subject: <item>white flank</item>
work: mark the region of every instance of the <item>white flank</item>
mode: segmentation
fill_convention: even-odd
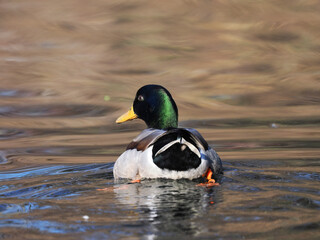
[[[138,164],[140,157],[141,152],[136,150],[137,149],[133,149],[131,150],[127,150],[123,153],[120,156],[117,160],[114,166],[113,171],[114,177],[115,179],[124,178],[129,178],[134,179],[138,173]]]

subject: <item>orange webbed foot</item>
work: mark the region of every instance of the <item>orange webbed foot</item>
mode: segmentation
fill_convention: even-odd
[[[209,168],[205,174],[202,176],[206,177],[206,180],[208,180],[204,183],[197,184],[197,186],[203,186],[208,187],[219,186],[220,184],[215,182],[214,178],[213,180],[212,177],[213,173],[211,169]]]
[[[130,181],[131,184],[137,183],[141,183],[141,180],[139,179],[134,180]]]

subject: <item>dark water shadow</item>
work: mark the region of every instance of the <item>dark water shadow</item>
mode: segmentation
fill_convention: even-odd
[[[3,128],[1,129],[0,130],[0,140],[4,140],[13,139],[19,138],[32,136],[32,135],[31,131],[19,129],[7,128]]]
[[[76,118],[83,117],[93,117],[102,116],[109,113],[117,110],[116,108],[109,106],[87,105],[30,105],[26,106],[0,106],[0,116],[13,118],[18,117],[48,117],[52,118],[57,117],[72,117]]]
[[[48,95],[46,96],[50,95],[44,91],[33,91],[22,89],[0,89],[0,98],[23,98],[32,97]],[[53,93],[49,94],[52,95],[52,94]]]
[[[0,151],[0,164],[6,164],[11,163],[17,161],[17,158],[24,156],[43,156],[43,161],[37,163],[40,164],[46,164],[51,161],[52,161],[52,157],[56,156],[60,156],[64,157],[68,156],[77,157],[77,156],[82,157],[87,156],[85,157],[100,156],[115,156],[119,155],[121,151],[125,148],[125,145],[117,145],[106,147],[100,145],[98,146],[81,146],[57,147],[53,146],[38,147],[18,148]]]

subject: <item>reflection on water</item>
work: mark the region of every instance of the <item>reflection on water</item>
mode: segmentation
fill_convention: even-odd
[[[161,236],[171,235],[175,236],[184,234],[191,235],[195,235],[205,230],[202,226],[202,222],[198,223],[194,220],[205,217],[209,205],[217,202],[216,197],[215,196],[219,194],[219,189],[209,189],[197,187],[195,182],[188,180],[173,181],[167,180],[149,180],[140,184],[132,184],[122,185],[115,187],[116,199],[122,204],[126,206],[138,207],[143,214],[144,220],[149,221],[154,235]],[[218,197],[223,198],[220,194]]]
[[[0,239],[57,239],[171,239],[175,238],[226,239],[318,239],[320,224],[320,170],[319,151],[320,121],[319,46],[320,6],[316,1],[166,1],[110,1],[96,0],[94,4],[72,0],[47,2],[32,0],[26,2],[9,1],[0,3],[1,28],[0,47]],[[117,126],[114,121],[131,103],[137,88],[149,83],[161,84],[170,90],[178,105],[181,126],[197,128],[222,157],[225,170],[218,187],[209,188],[197,187],[197,181],[145,180],[138,184],[130,184],[126,181],[115,183],[112,174],[113,163],[129,143],[145,126],[138,121]],[[107,191],[96,191],[103,188]]]

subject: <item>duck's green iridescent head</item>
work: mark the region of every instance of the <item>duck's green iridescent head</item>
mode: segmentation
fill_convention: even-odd
[[[170,128],[176,128],[178,125],[178,110],[176,105],[170,93],[163,87],[159,85],[146,85],[139,89],[136,95],[135,99],[133,103],[133,107],[126,113],[119,117],[116,122],[120,123],[137,118],[143,119],[149,128],[163,129]]]

